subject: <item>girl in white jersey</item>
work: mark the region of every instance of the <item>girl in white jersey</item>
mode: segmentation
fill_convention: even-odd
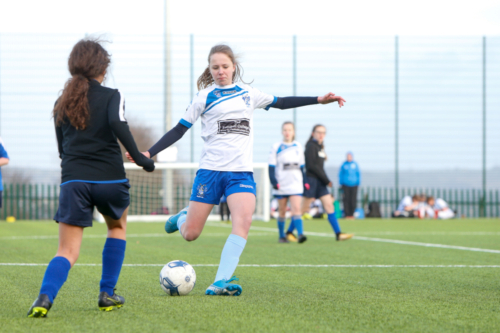
[[[223,249],[217,274],[214,283],[207,288],[206,295],[226,295],[239,296],[242,291],[241,286],[230,283],[238,278],[232,277],[244,248],[252,220],[256,199],[256,184],[253,179],[253,113],[255,109],[263,109],[267,110],[271,107],[286,109],[319,103],[326,104],[337,101],[341,107],[345,101],[340,97],[330,93],[320,97],[291,97],[279,98],[262,92],[238,81],[241,81],[241,68],[229,46],[217,45],[211,49],[208,59],[209,65],[197,81],[199,90],[180,122],[144,154],[150,157],[165,149],[180,139],[189,128],[201,117],[204,145],[199,167],[193,186],[189,206],[170,218],[165,225],[166,233],[172,233],[179,230],[184,239],[192,241],[198,238],[214,205],[219,204],[222,194],[226,196],[232,219],[232,231]]]
[[[282,126],[283,141],[273,144],[269,157],[269,175],[273,188],[273,194],[278,200],[278,209],[279,215],[277,221],[279,232],[279,243],[288,243],[287,235],[290,239],[295,227],[298,231],[298,240],[293,236],[292,240],[302,243],[306,241],[306,237],[303,233],[303,228],[301,214],[301,204],[304,188],[309,188],[309,184],[306,183],[304,172],[305,163],[304,156],[304,152],[301,144],[295,140],[295,132],[294,123],[287,121]],[[285,236],[286,209],[288,201],[290,201],[292,216],[289,231]]]

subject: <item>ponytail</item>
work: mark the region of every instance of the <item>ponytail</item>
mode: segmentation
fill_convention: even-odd
[[[63,92],[56,105],[54,108],[54,115],[57,126],[60,126],[64,121],[66,117],[69,120],[71,125],[77,129],[82,130],[86,128],[89,117],[89,109],[87,95],[89,87],[89,83],[88,79],[81,75],[75,75],[66,82]]]

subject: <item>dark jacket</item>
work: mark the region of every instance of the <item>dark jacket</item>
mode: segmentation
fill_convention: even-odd
[[[146,171],[154,171],[154,162],[139,152],[130,131],[124,115],[124,102],[123,97],[118,90],[101,86],[96,80],[89,80],[88,98],[90,115],[87,126],[84,130],[77,130],[67,119],[60,125],[55,127],[62,170],[62,183],[73,180],[98,181],[120,180],[126,178],[125,174],[121,152],[117,139],[119,139],[138,165],[143,166]]]
[[[324,162],[326,158],[326,154],[324,150],[316,140],[310,140],[306,145],[305,150],[305,154],[306,176],[316,178],[325,185],[328,185],[330,182],[324,170]]]

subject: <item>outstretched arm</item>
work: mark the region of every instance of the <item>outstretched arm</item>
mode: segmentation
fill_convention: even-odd
[[[155,144],[148,150],[150,157],[153,157],[163,150],[167,148],[182,138],[189,128],[184,125],[180,122],[173,128],[169,131]]]
[[[342,107],[346,101],[343,98],[332,93],[325,94],[327,95],[316,97],[302,97],[298,96],[282,97],[278,97],[266,108],[267,110],[271,107],[281,109],[287,109],[300,107],[309,105],[320,104],[327,104],[335,102],[339,102],[339,107]]]

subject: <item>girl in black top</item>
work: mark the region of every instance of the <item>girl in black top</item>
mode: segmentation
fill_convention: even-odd
[[[345,240],[349,239],[354,235],[342,233],[335,214],[331,196],[327,188],[332,186],[332,183],[329,179],[324,170],[324,162],[326,159],[326,155],[323,144],[326,133],[326,128],[322,125],[315,125],[311,135],[305,147],[305,161],[307,182],[310,188],[305,190],[302,211],[303,214],[307,212],[313,200],[320,199],[328,216],[328,220],[335,232],[337,240]]]
[[[124,298],[115,294],[114,289],[117,282],[124,258],[126,239],[126,221],[129,202],[129,184],[126,178],[117,137],[136,161],[146,171],[154,171],[154,163],[139,152],[128,127],[124,114],[124,99],[119,91],[101,86],[110,61],[110,56],[97,40],[81,40],[74,46],[68,61],[69,70],[72,76],[66,84],[62,94],[56,103],[53,111],[59,154],[61,159],[62,177],[58,210],[54,218],[59,224],[59,249],[47,267],[39,295],[28,312],[28,317],[45,317],[50,309],[59,290],[66,280],[70,269],[78,258],[84,228],[92,225],[92,214],[95,206],[103,215],[108,228],[107,238],[103,252],[102,276],[98,301],[99,309],[108,311],[121,307],[124,303]]]

